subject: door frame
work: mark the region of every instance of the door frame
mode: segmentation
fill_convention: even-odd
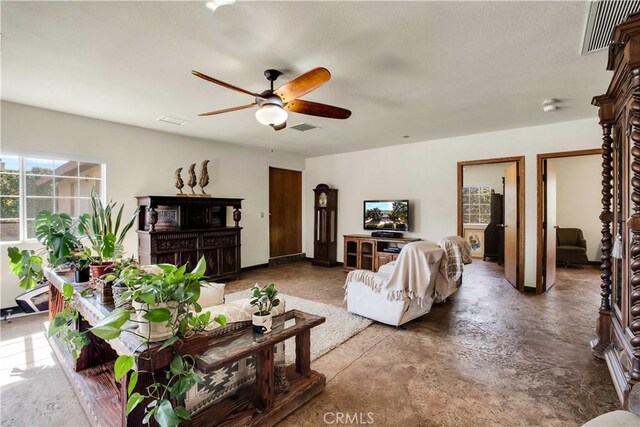
[[[536,294],[541,294],[546,291],[542,275],[544,262],[544,234],[543,229],[544,209],[544,199],[543,162],[548,159],[585,156],[592,155],[602,155],[602,148],[596,148],[592,149],[586,149],[560,152],[542,153],[537,154],[537,236],[536,257],[537,261],[536,270]]]
[[[517,281],[517,290],[524,293],[525,289],[524,284],[525,239],[525,156],[513,156],[509,157],[494,158],[474,160],[460,161],[457,162],[457,232],[459,236],[463,236],[462,207],[462,191],[464,180],[464,173],[463,168],[466,166],[501,163],[516,162],[518,165],[518,197],[517,204],[519,228],[518,229],[518,257],[517,264],[518,268]]]

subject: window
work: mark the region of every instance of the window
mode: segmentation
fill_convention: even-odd
[[[34,238],[34,218],[40,211],[47,210],[56,213],[66,213],[75,218],[90,210],[90,197],[92,189],[100,196],[102,191],[103,164],[69,160],[62,160],[16,156],[0,156],[0,241],[18,241]]]
[[[490,207],[490,201],[491,187],[488,185],[470,185],[463,187],[462,197],[463,221],[464,224],[488,224],[490,221],[491,208]]]

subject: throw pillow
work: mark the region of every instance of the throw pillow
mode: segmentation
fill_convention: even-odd
[[[198,302],[202,308],[224,304],[225,284],[221,283],[209,282],[200,288],[200,296]]]

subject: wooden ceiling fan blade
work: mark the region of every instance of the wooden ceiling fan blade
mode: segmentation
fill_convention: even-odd
[[[230,84],[214,78],[206,75],[195,70],[192,70],[192,74],[205,80],[210,82],[232,90],[249,95],[255,97],[259,98],[264,99],[263,97],[256,93],[254,93],[236,86]]]
[[[287,123],[285,122],[279,125],[275,125],[271,127],[276,131],[278,131],[286,128],[287,127]]]
[[[281,97],[284,103],[289,102],[303,96],[319,87],[325,83],[330,79],[331,75],[327,68],[319,67],[313,69],[310,71],[301,75],[285,84],[274,91],[277,95]]]
[[[256,105],[257,105],[254,101],[254,103],[246,105],[234,107],[232,107],[224,109],[212,111],[198,114],[200,116],[208,116],[220,114],[228,112],[236,111],[245,109],[250,108]]]
[[[334,119],[348,119],[351,115],[351,111],[343,108],[315,102],[297,99],[290,102],[284,107],[286,110],[298,113]]]

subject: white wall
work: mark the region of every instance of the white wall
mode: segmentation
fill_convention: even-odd
[[[502,178],[504,177],[504,171],[507,166],[511,164],[510,162],[504,163],[472,165],[463,167],[463,186],[475,185],[489,184],[495,193],[502,194],[503,190]]]
[[[599,261],[600,253],[599,249],[601,237],[601,223],[598,217],[602,210],[601,195],[601,155],[591,155],[551,159],[547,160],[556,166],[557,186],[557,212],[556,223],[561,227],[582,229],[584,236],[587,241],[587,254],[590,261]]]
[[[244,197],[242,213],[242,267],[269,262],[268,217],[269,200],[268,193],[268,165],[304,170],[304,159],[300,155],[283,152],[270,153],[266,142],[263,150],[166,133],[2,101],[1,138],[0,152],[7,154],[47,155],[73,159],[97,160],[106,162],[106,178],[107,198],[126,203],[125,214],[130,216],[135,208],[135,195],[175,195],[173,175],[175,168],[210,158],[209,170],[211,179],[207,191],[217,197]],[[0,245],[0,303],[2,307],[15,305],[13,298],[20,293],[16,278],[8,272],[5,245]],[[137,235],[131,231],[125,242],[125,249],[130,253],[137,252]]]
[[[456,233],[456,180],[457,161],[524,155],[526,176],[525,189],[525,223],[526,229],[525,286],[535,287],[536,251],[536,153],[555,152],[599,147],[601,131],[597,122],[594,108],[594,118],[562,123],[422,142],[411,144],[306,159],[305,193],[309,193],[318,183],[323,182],[339,189],[338,222],[338,234],[362,233],[362,201],[366,199],[410,199],[412,204],[412,232],[407,234],[437,241],[442,237]],[[312,229],[312,207],[310,203],[305,203],[307,229]],[[305,233],[305,247],[312,248],[312,234]],[[338,243],[338,258],[342,260],[342,245]]]

